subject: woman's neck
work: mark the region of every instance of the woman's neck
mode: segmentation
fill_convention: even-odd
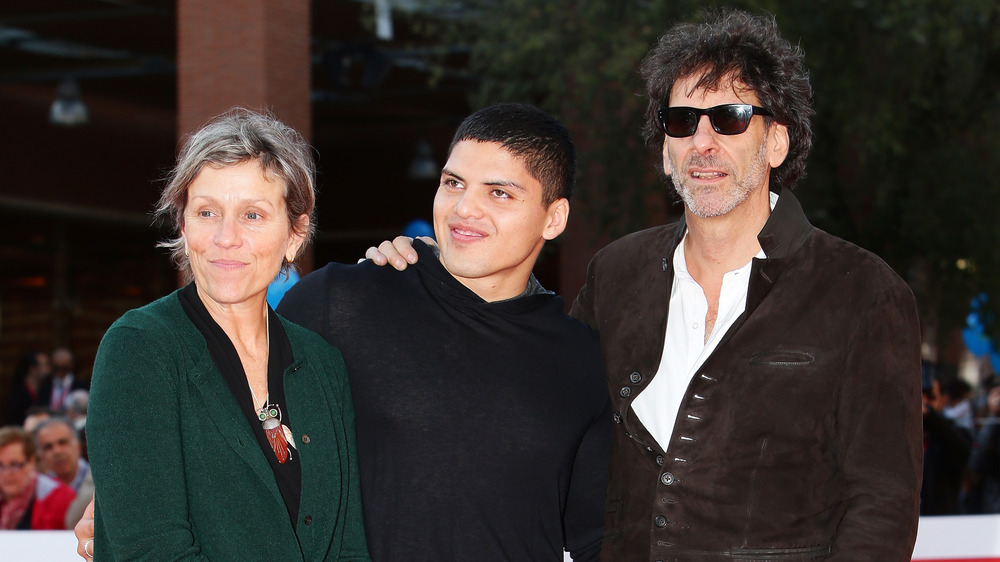
[[[212,318],[223,330],[235,346],[242,357],[244,350],[250,350],[252,355],[259,351],[266,352],[267,340],[267,319],[268,309],[264,294],[242,302],[233,304],[219,303],[202,293],[199,288],[197,295]]]

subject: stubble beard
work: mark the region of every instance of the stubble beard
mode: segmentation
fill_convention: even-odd
[[[767,137],[762,140],[756,155],[750,162],[743,176],[737,177],[729,163],[713,155],[703,157],[696,154],[692,155],[686,163],[685,169],[694,166],[711,168],[723,171],[733,182],[733,187],[727,191],[725,186],[710,188],[688,185],[689,178],[675,171],[670,177],[675,190],[684,202],[687,209],[696,216],[706,218],[722,216],[730,212],[747,199],[753,191],[762,185],[769,171],[767,164]],[[681,169],[671,160],[671,166],[673,170]]]

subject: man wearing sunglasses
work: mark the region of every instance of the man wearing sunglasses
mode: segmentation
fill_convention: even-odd
[[[705,23],[677,25],[663,36],[641,64],[649,101],[644,132],[649,145],[662,147],[663,168],[686,207],[680,222],[628,235],[599,252],[590,263],[587,281],[573,307],[573,315],[599,330],[611,392],[615,421],[603,560],[909,560],[916,534],[921,467],[920,331],[914,299],[907,285],[877,256],[811,226],[790,190],[803,175],[811,140],[811,89],[799,50],[780,37],[774,19],[728,11],[712,14]]]
[[[644,132],[648,143],[662,150],[663,169],[686,206],[680,222],[631,234],[602,249],[591,261],[586,284],[574,304],[571,314],[599,330],[612,399],[614,426],[602,560],[909,560],[916,534],[921,468],[920,334],[914,298],[906,284],[877,256],[811,226],[791,190],[803,174],[811,142],[811,91],[801,51],[779,36],[775,20],[735,11],[711,13],[703,24],[680,24],[663,35],[641,65],[649,99]],[[400,267],[412,251],[400,240],[369,250],[369,257]]]

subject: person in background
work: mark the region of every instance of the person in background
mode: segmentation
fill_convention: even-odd
[[[23,354],[14,373],[13,380],[14,385],[11,389],[3,413],[2,425],[22,425],[30,408],[47,402],[43,400],[42,389],[52,372],[50,361],[48,355],[40,351],[30,351]]]
[[[86,437],[86,417],[89,404],[89,390],[78,389],[71,392],[67,404],[65,415],[67,419],[71,422],[78,435],[81,445],[81,457],[85,460],[89,459],[87,450]]]
[[[86,511],[93,499],[95,489],[93,481],[92,472],[88,472],[77,491],[77,495],[70,504],[66,511],[64,521],[66,530],[74,530],[75,526],[83,517]]]
[[[975,432],[975,409],[972,399],[972,388],[970,384],[957,375],[949,378],[946,386],[941,388],[945,401],[941,413],[947,418],[955,422],[955,424],[971,432]]]
[[[66,347],[58,347],[53,350],[51,358],[52,370],[52,376],[41,389],[41,398],[46,401],[51,411],[61,415],[65,410],[71,392],[78,389],[89,389],[89,383],[80,379],[75,372],[75,362],[73,353]]]
[[[33,433],[36,447],[39,452],[40,460],[47,470],[47,475],[58,479],[78,492],[81,485],[90,472],[90,465],[82,456],[82,446],[76,430],[68,419],[61,417],[53,417],[39,423]]]
[[[53,416],[52,412],[49,408],[47,404],[30,407],[27,411],[22,425],[22,429],[33,434],[34,431],[41,422]]]
[[[922,484],[920,492],[920,515],[955,515],[961,513],[961,497],[973,441],[973,431],[943,414],[948,402],[948,396],[941,391],[941,379],[946,378],[945,386],[950,385],[951,378],[938,376],[935,364],[924,363],[923,392],[923,437],[924,447]]]
[[[84,432],[86,424],[86,416],[89,403],[89,391],[84,389],[78,389],[71,392],[67,401],[66,418],[70,420],[74,428],[79,432]]]
[[[967,504],[970,508],[968,512],[996,514],[1000,513],[1000,385],[991,387],[988,391],[985,415],[980,420],[980,427],[977,433],[968,468],[969,500]]]
[[[70,503],[76,497],[73,489],[55,479],[37,472],[35,461],[35,448],[30,434],[16,426],[0,427],[0,530],[59,530],[65,528],[65,514]]]
[[[266,286],[289,268],[314,233],[315,171],[311,150],[299,133],[269,115],[237,108],[215,119],[187,138],[159,199],[158,214],[168,220],[178,236],[163,244],[190,283],[165,297],[125,314],[107,330],[96,355],[87,422],[95,494],[93,527],[96,544],[86,540],[77,550],[88,557],[99,549],[101,560],[162,559],[368,561],[357,469],[353,408],[342,355],[317,335],[278,316],[266,303]]]

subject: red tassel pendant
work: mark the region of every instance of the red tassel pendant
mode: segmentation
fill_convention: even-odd
[[[294,444],[291,440],[291,433],[289,429],[281,423],[281,415],[279,407],[275,404],[267,404],[258,412],[258,416],[261,422],[269,443],[277,458],[280,463],[285,463],[291,455],[289,447],[294,448]]]

